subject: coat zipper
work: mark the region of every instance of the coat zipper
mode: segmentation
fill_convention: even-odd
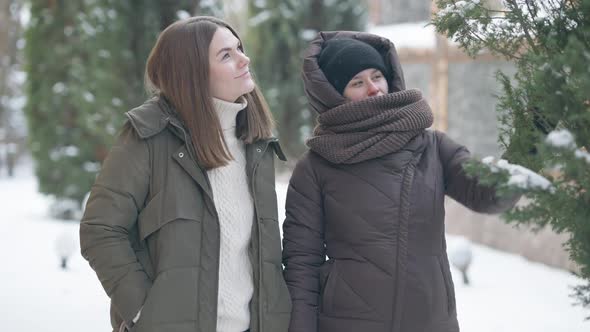
[[[413,157],[410,163],[404,171],[405,175],[402,181],[402,188],[400,204],[400,220],[397,245],[398,249],[397,260],[396,264],[397,268],[397,274],[394,285],[395,289],[395,295],[392,320],[392,331],[399,331],[401,326],[401,306],[404,295],[404,279],[406,270],[402,271],[401,266],[405,266],[407,264],[399,264],[403,260],[407,260],[407,244],[404,246],[400,246],[400,240],[403,236],[408,241],[408,228],[410,209],[410,199],[411,191],[415,174],[416,165],[422,155],[422,151],[418,155]],[[404,252],[399,248],[405,248]],[[405,192],[407,196],[403,196]]]
[[[266,144],[263,149],[260,147],[257,148],[257,151],[260,155],[253,167],[252,175],[251,180],[251,188],[252,196],[256,213],[256,227],[258,238],[258,273],[259,277],[258,284],[258,325],[258,332],[263,332],[262,327],[262,302],[263,300],[261,295],[262,283],[262,269],[261,240],[261,231],[260,231],[258,207],[254,185],[257,173],[257,169],[260,161],[266,152],[269,144]]]

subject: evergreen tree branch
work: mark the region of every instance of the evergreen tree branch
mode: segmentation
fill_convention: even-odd
[[[528,25],[528,20],[524,15],[522,10],[518,6],[517,0],[506,0],[509,4],[513,6],[512,13],[517,17],[521,27],[529,46],[534,53],[539,53],[536,43],[533,37],[530,32],[530,28]]]

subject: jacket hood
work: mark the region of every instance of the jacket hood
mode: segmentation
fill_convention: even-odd
[[[390,91],[398,91],[405,90],[405,83],[401,66],[397,52],[393,43],[389,40],[379,36],[364,32],[342,31],[323,31],[318,33],[317,37],[313,40],[305,51],[302,70],[302,76],[305,92],[311,107],[317,112],[320,113],[345,103],[346,99],[332,86],[320,68],[318,62],[319,56],[326,41],[335,38],[353,38],[367,43],[372,46],[383,56],[387,69],[390,73],[390,78],[388,82]]]

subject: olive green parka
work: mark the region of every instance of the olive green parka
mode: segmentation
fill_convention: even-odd
[[[114,331],[124,322],[135,332],[175,331],[180,332],[216,332],[220,231],[218,218],[206,172],[192,157],[187,144],[190,137],[179,121],[169,115],[171,107],[163,98],[154,98],[127,113],[128,120],[117,141],[110,152],[92,189],[80,227],[80,241],[82,254],[90,263],[111,300],[111,321]],[[268,139],[246,145],[247,172],[255,209],[255,216],[249,253],[253,268],[254,294],[250,304],[252,332],[276,332],[287,331],[291,307],[291,300],[282,275],[280,238],[277,216],[274,170],[274,154],[285,159],[276,139]],[[141,307],[141,316],[135,324],[131,322]]]

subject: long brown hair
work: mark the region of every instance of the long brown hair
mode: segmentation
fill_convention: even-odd
[[[222,135],[221,127],[213,105],[210,88],[209,63],[209,47],[217,28],[226,27],[241,41],[236,31],[227,23],[217,18],[206,16],[198,16],[177,21],[166,28],[159,36],[148,58],[145,73],[146,88],[151,94],[163,97],[170,103],[183,121],[189,133],[198,163],[207,170],[225,165],[232,159]],[[248,105],[246,109],[237,114],[236,135],[246,143],[252,143],[258,140],[271,137],[274,123],[266,101],[257,86],[253,91],[245,95]]]

